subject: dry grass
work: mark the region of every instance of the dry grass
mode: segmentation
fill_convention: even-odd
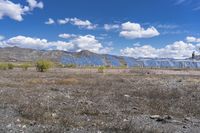
[[[57,80],[53,83],[55,84],[62,85],[69,85],[78,84],[79,81],[77,79],[73,78],[65,78],[67,79],[63,79]]]
[[[154,123],[147,126],[143,123],[138,124],[137,118],[132,120],[133,116],[154,115],[169,115],[175,118],[183,119],[186,117],[193,117],[200,120],[200,91],[199,76],[157,75],[151,72],[146,71],[135,70],[130,73],[127,71],[113,73],[114,71],[101,74],[95,72],[97,70],[84,72],[84,70],[79,71],[73,70],[73,73],[67,69],[59,70],[61,69],[44,73],[36,73],[35,70],[29,70],[22,73],[23,70],[0,71],[1,76],[0,79],[0,103],[5,109],[7,108],[15,110],[18,118],[22,120],[22,124],[29,124],[34,122],[37,125],[58,125],[58,129],[54,128],[48,131],[63,132],[63,130],[72,130],[73,128],[89,130],[90,132],[100,130],[106,132],[156,132],[162,132],[163,127],[159,129],[154,127]],[[15,116],[6,119],[12,122]],[[123,121],[127,118],[127,122]]]
[[[29,84],[35,85],[40,84],[55,85],[69,85],[78,84],[79,81],[77,79],[73,78],[58,79],[48,79],[50,80],[39,78],[34,78],[36,79],[32,79],[28,81],[28,85]]]

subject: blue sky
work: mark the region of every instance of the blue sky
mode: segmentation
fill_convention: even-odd
[[[89,50],[98,53],[104,53],[136,57],[153,57],[186,58],[190,56],[193,51],[197,52],[200,45],[200,1],[198,0],[55,0],[20,0],[0,0],[0,47],[15,46],[29,48],[53,50],[54,49],[70,51],[74,51]]]

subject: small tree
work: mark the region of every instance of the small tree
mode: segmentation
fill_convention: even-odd
[[[39,72],[45,72],[53,66],[53,62],[46,60],[40,60],[36,62],[36,70]]]

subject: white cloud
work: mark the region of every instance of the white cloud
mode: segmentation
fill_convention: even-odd
[[[23,36],[17,36],[12,38],[11,38],[5,41],[4,40],[4,44],[6,44],[6,46],[16,46],[24,48],[42,49],[51,50],[55,49],[58,50],[68,50],[73,49],[73,47],[74,45],[70,43],[61,41],[52,42],[48,42],[46,39],[34,38]]]
[[[120,36],[130,39],[143,38],[150,38],[160,35],[160,34],[155,27],[150,27],[146,29],[142,28],[140,24],[136,23],[126,22],[127,23],[123,23],[122,26],[122,31],[120,32]]]
[[[135,47],[138,47],[142,45],[138,42],[132,45]]]
[[[85,28],[91,30],[91,29],[95,29],[97,26],[98,25],[93,24],[88,20],[83,20],[76,18],[71,18],[70,21],[72,24],[77,26],[81,28]]]
[[[109,47],[103,47],[101,43],[97,40],[95,36],[90,35],[86,35],[84,36],[78,36],[72,39],[67,42],[63,41],[53,41],[51,42],[45,39],[35,38],[23,36],[19,36],[13,37],[9,39],[0,41],[0,46],[3,47],[10,47],[17,46],[23,48],[29,48],[43,50],[58,50],[71,51],[75,51],[88,50],[92,52],[99,53],[107,53],[111,51],[113,49]]]
[[[71,24],[80,27],[78,28],[83,28],[91,30],[95,29],[97,26],[96,24],[92,24],[89,20],[83,20],[76,18],[66,18],[64,19],[60,19],[58,20],[58,24],[64,25],[65,24],[71,23]]]
[[[74,48],[76,51],[87,50],[92,51],[90,52],[101,53],[108,53],[114,49],[110,47],[103,47],[103,45],[97,40],[95,36],[91,35],[86,35],[84,36],[78,36],[75,38],[71,40],[70,39],[70,43],[74,44]]]
[[[112,47],[106,47],[104,48],[103,48],[99,50],[99,53],[103,54],[107,54],[111,52],[114,48]]]
[[[120,51],[123,56],[128,56],[136,58],[141,57],[150,57],[154,58],[157,57],[156,53],[156,49],[152,47],[149,45],[145,45],[140,47],[135,47],[131,48],[127,47],[128,48],[123,49]]]
[[[62,25],[66,24],[71,20],[68,18],[64,18],[66,19],[60,19],[58,20],[58,24]]]
[[[88,50],[94,52],[99,53],[102,48],[103,48],[102,44],[97,40],[96,40],[95,36],[89,35],[85,35],[87,36],[80,36],[72,40],[71,42],[76,45],[77,49],[77,51],[84,50]]]
[[[104,29],[107,31],[115,29],[119,29],[121,27],[117,24],[104,24]]]
[[[51,18],[49,18],[48,21],[45,22],[45,24],[50,25],[55,23],[55,21]]]
[[[197,38],[192,36],[188,36],[187,38],[186,36],[186,41],[190,43],[200,43],[200,38]]]
[[[61,38],[64,38],[65,39],[77,37],[75,34],[68,34],[65,33],[57,35]]]
[[[16,4],[8,0],[0,0],[0,19],[1,19],[5,16],[11,17],[10,18],[18,21],[22,21],[23,20],[22,15],[24,15],[24,11],[23,7],[19,4]]]
[[[178,41],[168,45],[163,48],[155,48],[150,45],[146,45],[139,47],[135,47],[131,48],[127,47],[127,48],[121,50],[121,54],[127,56],[138,58],[138,57],[153,58],[169,58],[182,59],[186,58],[191,57],[192,52],[195,51],[197,52],[198,47],[199,47],[198,45],[194,45],[190,43],[186,43],[182,41]]]
[[[44,7],[43,2],[38,2],[35,0],[27,0],[28,3],[31,11],[32,10],[35,8],[39,8],[42,9]]]
[[[0,19],[3,19],[3,17],[7,17],[6,16],[17,21],[22,21],[23,19],[23,15],[24,15],[28,12],[32,11],[33,9],[37,7],[38,8],[42,8],[43,6],[42,2],[37,3],[35,0],[30,0],[26,1],[29,3],[29,6],[23,6],[20,4],[16,4],[9,0],[0,0]]]

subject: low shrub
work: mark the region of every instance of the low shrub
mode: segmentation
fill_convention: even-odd
[[[102,67],[98,67],[98,73],[104,73],[104,71],[105,67],[101,66]]]
[[[8,68],[8,64],[4,63],[0,63],[0,70],[7,70]]]
[[[14,64],[10,63],[0,63],[0,70],[4,70],[11,69],[9,70],[14,69],[15,65],[14,67]]]
[[[13,68],[14,70],[14,65],[12,63],[8,63],[7,65],[8,69],[12,70]]]
[[[28,69],[31,65],[27,63],[23,63],[25,64],[21,64],[20,66],[23,70],[27,71]]]
[[[53,67],[53,62],[46,60],[40,60],[36,62],[36,70],[39,72],[45,72],[52,67]]]

